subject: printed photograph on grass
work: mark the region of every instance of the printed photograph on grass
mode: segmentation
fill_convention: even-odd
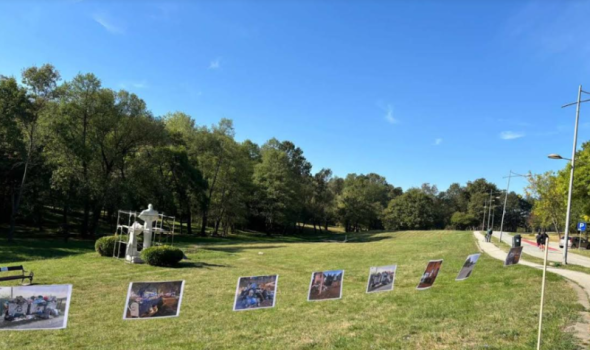
[[[508,266],[518,264],[522,253],[523,247],[521,246],[519,247],[515,247],[511,248],[508,254],[504,263],[504,266]]]
[[[457,277],[456,276],[456,281],[461,281],[466,279],[471,276],[471,274],[475,266],[475,265],[481,254],[477,253],[478,254],[473,254],[468,256],[464,264]]]
[[[340,299],[342,296],[342,287],[344,270],[332,270],[330,271],[316,272],[312,273],[308,296],[308,301],[314,301],[336,299]]]
[[[72,285],[35,285],[33,286],[0,287],[0,325],[0,330],[36,330],[61,329],[66,328],[67,324],[69,307],[71,298]]]
[[[257,309],[264,308],[270,308],[275,306],[276,298],[276,293],[278,281],[278,275],[269,275],[265,276],[240,277],[238,280],[233,310],[236,311]]]
[[[394,286],[395,276],[397,265],[388,265],[390,266],[372,267],[370,268],[369,277],[367,287],[367,293],[380,292],[393,290]]]
[[[441,267],[443,260],[431,260],[428,264],[422,277],[417,287],[418,290],[422,290],[431,288],[435,281]]]
[[[173,317],[179,316],[184,286],[184,281],[167,281],[165,282],[131,282],[129,286],[123,319],[143,319]]]

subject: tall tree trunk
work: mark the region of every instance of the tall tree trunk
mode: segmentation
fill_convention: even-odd
[[[102,212],[102,206],[100,205],[95,205],[94,209],[93,210],[93,214],[92,221],[90,227],[90,232],[92,236],[95,236],[97,231],[99,222]]]
[[[192,234],[192,213],[190,207],[188,207],[187,210],[187,218],[186,222],[187,226],[187,234],[190,235]]]
[[[81,224],[80,234],[85,237],[88,233],[89,229],[89,224],[90,206],[90,202],[88,196],[85,196],[84,203],[84,207],[82,225]]]
[[[68,219],[69,205],[69,196],[65,199],[62,211],[62,229],[64,237],[64,241],[67,242],[69,239],[70,234],[69,229]]]
[[[16,198],[15,200],[13,196],[12,207],[10,225],[10,231],[9,229],[8,239],[10,242],[13,241],[15,226],[16,217],[17,217],[23,193],[26,182],[26,179],[30,162],[34,141],[35,126],[33,125],[31,128],[29,136],[29,142],[27,154],[25,161],[25,165],[22,178],[20,187]]]

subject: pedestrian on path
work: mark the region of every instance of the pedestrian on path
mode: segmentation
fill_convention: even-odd
[[[486,238],[486,242],[491,242],[491,240],[493,232],[491,228],[490,227],[487,231]]]
[[[541,230],[539,227],[536,237],[537,246],[540,250],[541,248],[541,241],[542,237]]]
[[[545,230],[543,230],[543,232],[541,236],[541,249],[543,252],[546,248],[546,245],[548,242],[549,237]]]

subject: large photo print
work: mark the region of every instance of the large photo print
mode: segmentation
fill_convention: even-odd
[[[505,261],[504,266],[508,266],[518,264],[522,253],[523,247],[521,246],[519,247],[515,247],[511,248],[507,256]]]
[[[0,330],[28,330],[59,329],[66,328],[72,289],[72,285],[37,285],[33,286],[0,287]]]
[[[370,269],[369,278],[367,286],[367,293],[380,292],[385,291],[389,291],[393,290],[394,286],[395,276],[397,265],[388,265],[390,266],[372,267]]]
[[[168,281],[164,282],[131,282],[129,286],[123,319],[148,319],[153,318],[176,317],[179,315],[184,285],[184,281]]]
[[[276,293],[278,281],[278,275],[268,275],[266,276],[262,276],[240,277],[238,280],[233,310],[236,311],[266,308],[270,308],[275,306],[276,298]]]
[[[436,279],[442,264],[444,260],[433,260],[429,262],[421,279],[417,288],[418,290],[422,290],[426,289],[431,288],[434,283]]]
[[[471,274],[480,256],[479,252],[478,254],[473,254],[468,256],[464,264],[457,277],[456,276],[456,281],[459,281],[467,279]]]
[[[309,290],[308,301],[313,301],[335,299],[340,299],[342,295],[342,286],[344,270],[331,270],[333,271],[314,272],[312,275]]]

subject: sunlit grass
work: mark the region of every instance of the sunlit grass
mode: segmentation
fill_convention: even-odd
[[[251,236],[249,240],[239,240],[234,237],[220,241],[185,238],[178,240],[191,260],[181,268],[156,268],[144,265],[129,265],[120,260],[98,257],[90,244],[74,247],[72,254],[53,259],[40,252],[45,247],[38,242],[29,250],[24,241],[8,250],[0,240],[2,258],[18,265],[28,254],[44,259],[24,262],[26,268],[35,271],[36,283],[51,284],[73,283],[74,288],[68,329],[59,331],[15,332],[0,332],[0,349],[64,349],[68,348],[115,349],[331,349],[530,349],[535,345],[541,272],[524,266],[503,267],[502,262],[482,255],[471,277],[462,283],[454,281],[467,255],[478,251],[470,232],[415,232],[353,234],[349,243],[311,242],[303,238]],[[152,281],[186,279],[184,298],[179,318],[133,322],[121,320],[129,281]],[[544,328],[546,349],[575,349],[573,336],[562,330],[574,320],[579,309],[573,292],[559,276],[548,274]],[[233,297],[238,276],[280,274],[276,308],[232,313]],[[344,269],[343,299],[334,301],[306,302],[307,290],[312,271]],[[398,264],[394,290],[390,292],[365,294],[369,266]],[[433,288],[424,292],[415,289],[428,260],[444,258],[441,272]],[[64,244],[56,241],[45,248],[57,250]],[[257,237],[264,241],[251,241]]]

